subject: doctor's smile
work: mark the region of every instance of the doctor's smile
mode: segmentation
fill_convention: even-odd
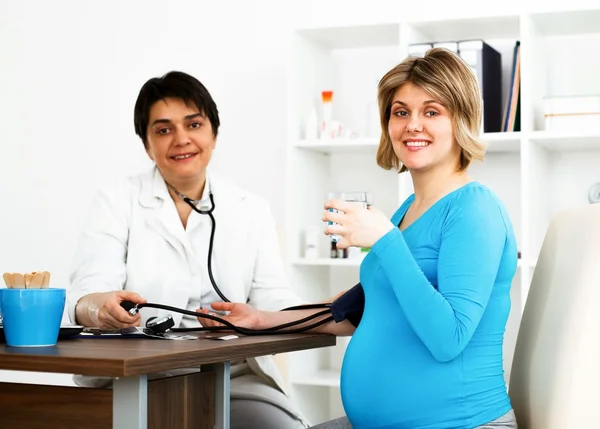
[[[166,182],[177,188],[180,192],[193,199],[200,199],[204,184],[205,171],[210,161],[216,143],[218,123],[213,127],[210,120],[202,109],[187,101],[173,97],[168,97],[155,102],[149,109],[149,126],[144,141],[147,154],[156,164]]]
[[[186,153],[184,154],[171,156],[171,160],[172,159],[176,161],[180,161],[183,162],[190,161],[193,157],[197,155],[196,153]]]

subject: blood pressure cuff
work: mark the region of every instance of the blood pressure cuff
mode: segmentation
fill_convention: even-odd
[[[360,282],[353,287],[334,301],[331,305],[330,309],[334,319],[338,323],[347,319],[353,326],[357,327],[362,319],[365,303],[364,291]]]

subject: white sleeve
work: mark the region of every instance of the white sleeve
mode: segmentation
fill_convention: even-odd
[[[77,244],[69,275],[70,284],[67,296],[67,307],[69,316],[72,323],[76,323],[75,316],[75,308],[80,298],[91,293],[105,292],[123,289],[126,278],[126,261],[131,201],[130,194],[131,184],[121,182],[117,187],[98,191],[92,203],[88,217]]]
[[[286,276],[277,235],[276,224],[269,206],[266,202],[261,201],[255,217],[259,245],[254,267],[254,274],[249,296],[249,304],[260,310],[274,311],[288,307],[307,303],[294,292]]]

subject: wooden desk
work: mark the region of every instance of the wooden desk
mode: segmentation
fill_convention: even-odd
[[[335,345],[335,337],[327,335],[309,334],[276,335],[243,337],[229,341],[204,339],[198,340],[121,339],[79,339],[61,340],[55,347],[29,348],[8,347],[0,343],[0,369],[5,370],[45,372],[114,377],[113,388],[113,429],[146,429],[148,412],[148,374],[180,368],[190,368],[202,366],[202,370],[210,369],[214,371],[215,409],[215,428],[229,429],[229,362],[233,360]]]

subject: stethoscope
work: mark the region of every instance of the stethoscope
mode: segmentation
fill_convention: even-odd
[[[129,301],[122,301],[121,306],[133,316],[142,308],[156,308],[201,318],[205,318],[219,322],[226,326],[218,327],[174,328],[174,319],[169,315],[160,318],[154,317],[147,320],[146,327],[152,336],[163,336],[168,332],[213,331],[232,330],[243,335],[267,335],[280,334],[282,329],[302,324],[329,313],[330,304],[312,304],[289,307],[281,311],[324,308],[325,310],[315,313],[302,319],[261,330],[238,327],[223,319],[211,313],[207,314],[199,313],[185,309],[152,303],[136,304]],[[207,269],[210,281],[215,291],[224,302],[231,302],[221,291],[215,281],[212,270],[212,255],[216,223],[213,213],[215,209],[214,195],[209,188],[210,208],[198,208],[199,201],[190,198],[165,181],[166,185],[196,212],[202,215],[208,215],[211,220],[211,229],[207,261]],[[324,324],[334,319],[332,315],[320,321],[307,326],[284,331],[286,333],[300,333]]]
[[[170,188],[185,202],[196,212],[202,215],[208,215],[211,220],[211,229],[208,252],[207,263],[207,269],[210,281],[215,291],[224,302],[230,302],[224,294],[219,289],[214,278],[212,270],[212,255],[215,231],[216,229],[216,221],[213,212],[215,208],[214,196],[211,190],[209,188],[209,197],[211,205],[210,208],[198,208],[198,205],[202,200],[194,200],[179,191],[172,185],[165,181],[166,185]]]

